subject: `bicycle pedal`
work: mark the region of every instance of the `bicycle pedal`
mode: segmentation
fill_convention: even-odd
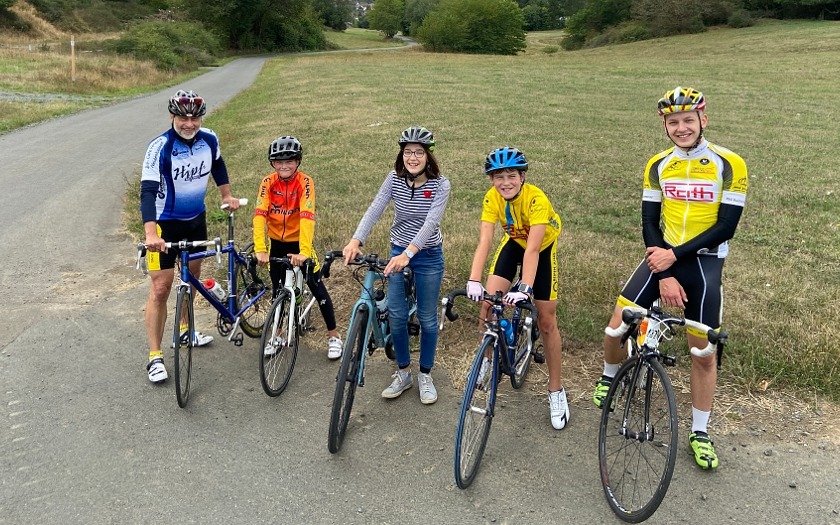
[[[663,364],[669,366],[675,366],[677,361],[677,357],[672,355],[663,355],[661,356]]]
[[[233,342],[235,346],[239,347],[243,346],[243,335],[240,333],[233,337],[232,342]]]
[[[533,356],[534,363],[541,364],[545,363],[545,354],[542,345],[540,345],[540,349],[534,351]]]
[[[420,333],[420,324],[415,322],[409,322],[408,325],[408,332],[410,336],[418,336]]]

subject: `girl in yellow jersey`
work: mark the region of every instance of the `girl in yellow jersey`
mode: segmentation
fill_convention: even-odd
[[[646,165],[642,203],[642,221],[646,255],[621,292],[609,324],[612,329],[620,326],[622,307],[631,305],[647,308],[658,298],[667,306],[684,308],[686,318],[703,323],[715,329],[720,327],[723,311],[721,279],[724,260],[728,252],[728,240],[732,238],[743,210],[748,182],[746,165],[742,158],[726,149],[708,142],[702,135],[708,121],[705,95],[692,88],[676,87],[659,100],[658,109],[667,135],[675,146],[652,157]],[[716,385],[716,356],[698,357],[692,355],[691,388],[692,410],[692,431],[688,438],[697,463],[704,470],[718,467],[718,459],[707,431]],[[626,352],[620,348],[620,340],[607,335],[604,341],[604,371],[596,386],[594,401],[600,408]],[[688,328],[689,346],[704,348],[707,344],[706,335]]]
[[[493,186],[485,195],[481,219],[479,242],[474,255],[466,293],[473,301],[481,301],[484,291],[480,281],[491,246],[496,224],[501,223],[505,234],[496,251],[485,286],[491,293],[506,292],[504,300],[509,304],[532,299],[538,311],[538,326],[543,338],[549,374],[548,393],[551,424],[557,430],[564,428],[569,419],[570,413],[561,377],[562,343],[556,320],[556,305],[558,286],[558,276],[556,256],[556,243],[561,230],[561,221],[545,194],[536,186],[525,183],[525,174],[529,166],[525,154],[516,148],[502,146],[487,155],[484,168]],[[520,266],[520,286],[515,290],[510,289]],[[480,373],[484,375],[489,368],[489,361],[486,357]],[[482,318],[486,317],[488,305],[483,304]]]

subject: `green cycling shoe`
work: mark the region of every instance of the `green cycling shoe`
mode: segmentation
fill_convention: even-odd
[[[706,470],[718,468],[718,458],[715,452],[713,443],[707,433],[698,431],[692,432],[689,436],[689,442],[696,462],[700,468]]]

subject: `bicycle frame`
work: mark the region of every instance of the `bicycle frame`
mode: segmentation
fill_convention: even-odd
[[[385,348],[392,340],[389,318],[380,319],[378,315],[374,295],[376,280],[385,278],[381,271],[374,270],[369,264],[377,262],[384,266],[385,261],[378,261],[377,254],[371,254],[355,261],[368,265],[362,285],[359,299],[354,304],[348,326],[348,330],[345,340],[350,339],[350,331],[353,327],[357,312],[364,307],[369,313],[364,331],[363,345],[368,351],[363,353],[359,368],[359,376],[356,382],[361,386],[364,382],[364,372],[366,360],[371,348]],[[409,306],[408,316],[409,320],[416,312],[416,301]],[[410,271],[407,267],[404,271]]]

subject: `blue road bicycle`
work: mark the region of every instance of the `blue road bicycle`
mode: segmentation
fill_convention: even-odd
[[[177,401],[180,407],[185,407],[189,400],[192,369],[192,351],[195,346],[194,294],[196,290],[218,312],[217,329],[220,335],[225,336],[237,346],[243,345],[243,333],[252,338],[259,338],[271,303],[270,282],[266,270],[261,269],[253,256],[253,244],[249,244],[244,250],[237,250],[234,240],[234,211],[229,211],[228,216],[228,243],[223,246],[220,237],[210,240],[167,242],[166,248],[178,250],[178,273],[180,280],[176,287],[177,296],[172,343],[174,350],[174,375]],[[189,261],[215,257],[218,265],[222,265],[222,254],[228,254],[227,287],[225,300],[218,299],[189,269]],[[139,242],[136,268],[146,271],[145,260],[146,246]],[[199,247],[214,248],[190,254],[189,249]],[[240,205],[247,205],[248,199],[240,199]]]
[[[468,374],[456,432],[454,462],[454,473],[457,486],[462,489],[468,487],[475,478],[484,453],[495,411],[498,387],[505,374],[510,377],[512,387],[518,389],[523,386],[532,361],[545,362],[541,352],[535,351],[535,346],[539,336],[536,307],[531,302],[519,302],[512,308],[503,302],[504,293],[489,294],[485,292],[482,299],[490,304],[485,321],[485,330]],[[453,310],[455,298],[468,295],[464,289],[452,291],[442,302],[441,328],[444,317],[453,322],[460,316]]]
[[[336,380],[336,386],[330,420],[328,439],[328,448],[331,453],[336,453],[340,450],[349,421],[357,387],[364,386],[364,372],[366,357],[371,354],[378,348],[384,348],[389,359],[394,359],[393,345],[388,314],[386,309],[388,280],[383,272],[389,261],[380,259],[376,253],[364,256],[360,255],[348,264],[355,266],[354,277],[361,286],[361,293],[353,308],[339,370]],[[409,334],[416,337],[421,329],[416,321],[416,299],[413,273],[408,267],[403,270],[405,294],[409,304]],[[342,252],[336,251],[330,253],[337,258],[342,257]],[[329,277],[329,268],[325,267],[324,276]]]

